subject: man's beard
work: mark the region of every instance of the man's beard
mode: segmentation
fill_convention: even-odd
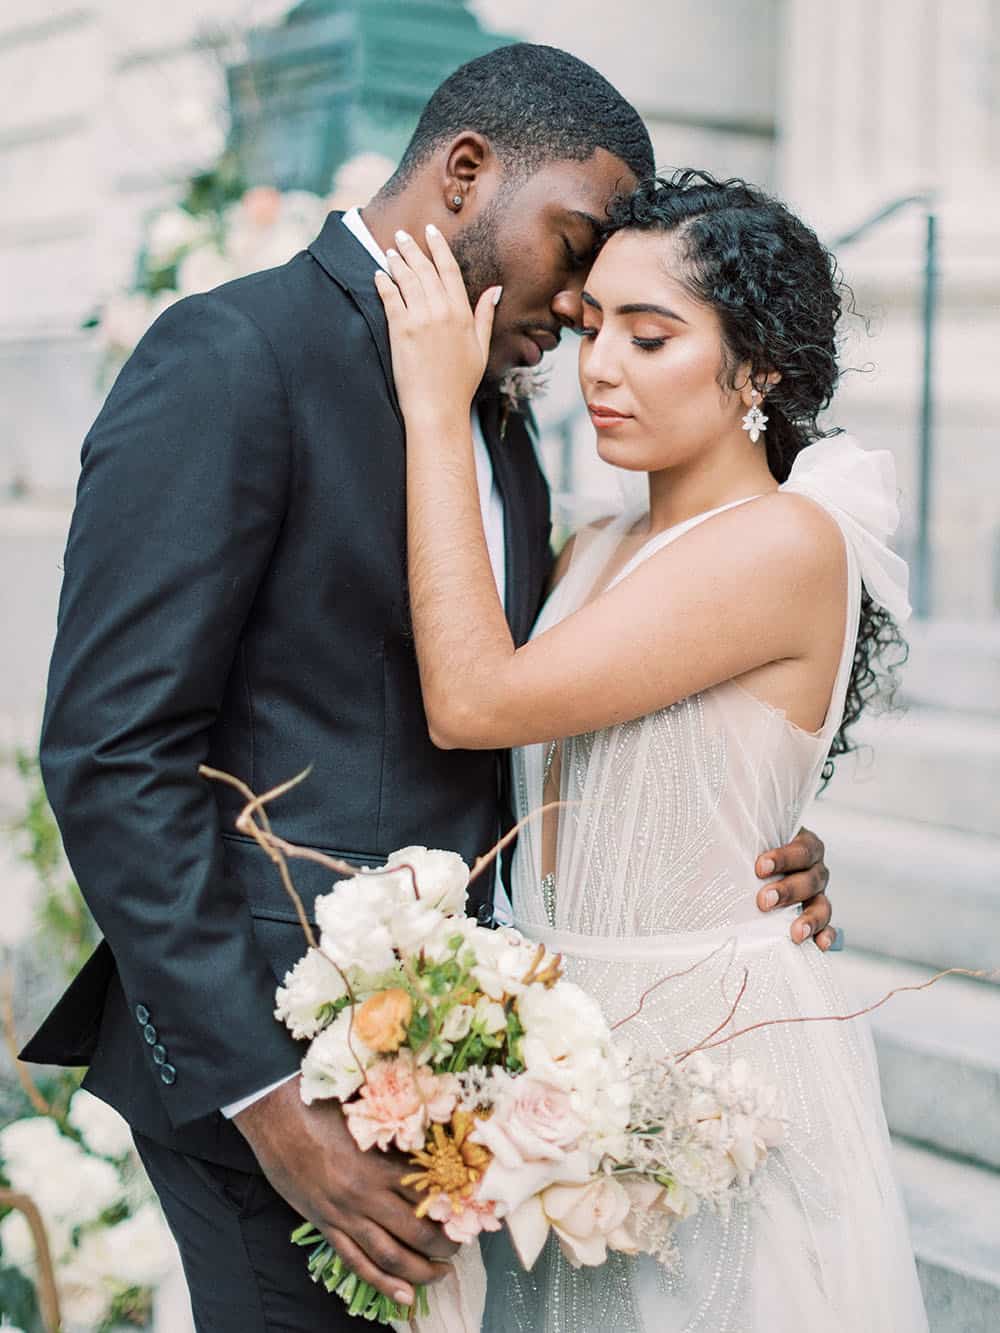
[[[496,234],[502,200],[498,195],[479,217],[453,237],[451,247],[462,274],[473,309],[483,292],[502,283],[502,273]],[[484,377],[488,382],[496,383],[497,377],[488,366]]]

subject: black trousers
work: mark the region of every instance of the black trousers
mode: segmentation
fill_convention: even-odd
[[[365,1322],[349,1316],[340,1298],[311,1281],[306,1265],[307,1251],[290,1243],[289,1235],[302,1220],[262,1177],[178,1153],[134,1133],[136,1147],[161,1202],[169,1226],[179,1246],[198,1333],[334,1333],[359,1330]]]

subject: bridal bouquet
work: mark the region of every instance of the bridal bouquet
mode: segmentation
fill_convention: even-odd
[[[315,901],[319,937],[277,990],[275,1016],[309,1045],[301,1065],[302,1099],[337,1098],[356,1143],[364,1150],[394,1148],[408,1155],[413,1169],[403,1180],[423,1195],[417,1212],[440,1222],[449,1238],[462,1243],[506,1225],[522,1263],[530,1269],[551,1231],[572,1265],[601,1265],[611,1250],[670,1260],[672,1228],[703,1204],[722,1205],[745,1186],[784,1130],[775,1090],[755,1085],[744,1061],[716,1065],[699,1051],[667,1062],[631,1059],[591,997],[563,976],[560,958],[512,930],[482,928],[464,914],[470,870],[455,853],[408,846],[378,869],[363,869]],[[312,1277],[340,1294],[353,1313],[384,1323],[428,1314],[428,1292],[419,1288],[416,1312],[400,1307],[352,1273],[318,1231],[305,1223],[292,1238],[308,1248]]]

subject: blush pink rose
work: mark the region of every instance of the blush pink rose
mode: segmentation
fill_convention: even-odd
[[[357,1100],[344,1104],[343,1109],[351,1134],[363,1151],[375,1146],[384,1151],[394,1143],[403,1152],[415,1152],[424,1147],[428,1127],[431,1122],[446,1123],[457,1105],[458,1084],[452,1075],[434,1073],[424,1066],[418,1066],[411,1051],[403,1050],[390,1059],[380,1061],[370,1068]]]
[[[530,1162],[561,1160],[568,1149],[574,1146],[586,1128],[585,1122],[572,1110],[568,1093],[523,1074],[511,1082],[490,1118],[479,1122],[473,1138],[491,1150],[495,1159],[508,1168],[515,1168]]]
[[[608,1176],[597,1176],[584,1185],[553,1185],[544,1192],[541,1202],[550,1225],[556,1233],[564,1256],[573,1267],[598,1266],[604,1263],[612,1235],[624,1240],[622,1230],[631,1207],[629,1195],[619,1182]]]
[[[500,1230],[503,1223],[496,1217],[494,1204],[481,1202],[475,1195],[456,1202],[448,1195],[439,1192],[434,1198],[427,1211],[428,1216],[441,1223],[448,1238],[457,1243],[464,1244],[472,1241],[483,1231],[491,1232]]]

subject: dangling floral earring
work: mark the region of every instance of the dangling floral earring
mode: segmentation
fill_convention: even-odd
[[[742,421],[742,428],[748,433],[752,443],[756,443],[762,434],[766,432],[768,418],[764,413],[758,401],[763,399],[758,389],[752,388],[752,404]]]

